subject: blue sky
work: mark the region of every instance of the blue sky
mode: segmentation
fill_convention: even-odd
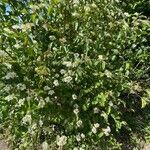
[[[8,15],[11,10],[11,8],[9,4],[7,4],[6,7],[6,14]]]

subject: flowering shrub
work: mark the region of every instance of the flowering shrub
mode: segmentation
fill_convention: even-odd
[[[149,76],[150,48],[147,43],[150,26],[150,21],[144,16],[137,13],[131,14],[124,11],[119,7],[118,0],[92,0],[80,0],[66,1],[56,0],[50,1],[48,0],[35,2],[30,0],[26,1],[11,1],[3,0],[0,3],[1,32],[0,69],[0,88],[0,123],[3,131],[11,144],[12,148],[24,149],[31,150],[40,147],[44,150],[53,149],[74,149],[72,150],[83,149],[120,149],[122,142],[121,138],[123,134],[131,140],[134,131],[130,125],[129,120],[132,116],[136,116],[138,112],[143,110],[149,103],[150,90],[149,85]]]

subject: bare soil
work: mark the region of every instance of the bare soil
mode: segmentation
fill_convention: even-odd
[[[0,150],[10,150],[7,144],[4,140],[0,140]]]

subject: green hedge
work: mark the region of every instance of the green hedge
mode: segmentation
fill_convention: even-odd
[[[0,55],[0,84],[0,120],[1,128],[11,145],[12,149],[33,150],[41,146],[43,150],[68,149],[79,150],[103,149],[101,150],[114,149],[121,149],[123,143],[127,141],[133,143],[138,135],[137,131],[141,130],[143,134],[139,138],[149,137],[149,119],[148,112],[145,111],[149,104],[150,91],[149,80],[150,48],[148,42],[148,37],[150,33],[150,22],[146,17],[136,13],[132,14],[125,11],[120,7],[119,1],[115,0],[66,0],[24,1],[14,1],[2,0],[0,3],[0,37],[1,48]],[[145,118],[146,124],[143,123],[142,117]]]

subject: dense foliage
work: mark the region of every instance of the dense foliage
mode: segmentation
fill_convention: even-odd
[[[1,132],[3,132],[13,148],[29,150],[42,148],[43,150],[64,149],[82,150],[100,149],[104,150],[111,149],[121,149],[122,143],[126,142],[133,143],[139,138],[149,139],[150,118],[148,110],[149,106],[150,88],[150,46],[149,42],[150,32],[150,22],[146,15],[133,9],[132,4],[122,8],[119,0],[49,0],[29,1],[18,0],[13,1],[5,0],[0,1],[0,63],[0,124]]]

